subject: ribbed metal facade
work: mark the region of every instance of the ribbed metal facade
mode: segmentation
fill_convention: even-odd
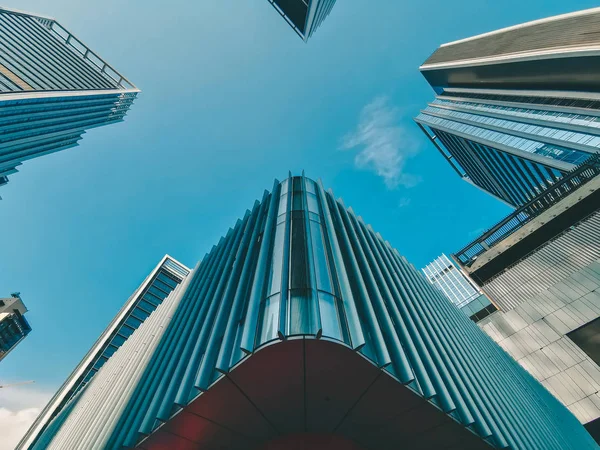
[[[8,176],[16,172],[23,161],[76,146],[86,130],[96,127],[122,121],[139,90],[132,84],[53,19],[0,8],[0,186],[8,182]]]
[[[31,448],[39,449],[146,448],[144,437],[160,431],[160,425],[221,380],[253,358],[259,349],[296,338],[332,342],[358,352],[408,389],[496,447],[520,449],[572,449],[597,448],[591,439],[569,412],[470,321],[368,225],[318,183],[303,177],[292,177],[273,186],[272,194],[267,192],[204,258],[182,285],[176,288],[57,416]]]
[[[600,149],[600,97],[594,84],[600,63],[600,39],[597,33],[590,33],[600,19],[600,8],[542,20],[443,45],[420,67],[421,71],[437,95],[415,119],[422,130],[461,177],[514,207],[522,206]]]
[[[537,249],[531,254],[507,268],[501,273],[484,284],[485,290],[501,309],[507,311],[536,296],[561,280],[567,277],[600,258],[600,213],[595,213],[559,236]]]
[[[596,213],[535,251],[483,285],[484,291],[501,307],[501,311],[491,315],[478,322],[479,326],[574,413],[583,424],[600,419],[600,359],[595,361],[569,337],[572,332],[591,323],[600,317],[600,213]],[[598,334],[592,335],[590,342],[597,347]]]

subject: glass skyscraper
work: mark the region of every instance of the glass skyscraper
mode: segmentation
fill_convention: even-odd
[[[8,353],[12,350],[31,332],[31,328],[27,320],[24,316],[27,310],[18,293],[14,293],[10,298],[0,298],[0,361],[6,357]]]
[[[18,447],[24,449],[138,448],[147,450],[216,448],[286,450],[298,448],[351,450],[394,448],[486,449],[492,447],[518,449],[594,449],[596,445],[574,416],[450,302],[359,216],[318,183],[302,176],[290,177],[264,193],[188,275],[180,274],[180,281],[149,314],[80,389],[62,388],[74,393],[51,417],[47,414],[36,423]]]
[[[477,321],[497,310],[497,309],[481,291],[472,280],[465,275],[461,271],[453,261],[444,254],[443,254],[422,269],[427,279],[464,313],[473,320]]]
[[[52,18],[33,15],[0,7],[0,186],[8,183],[8,176],[17,172],[17,167],[27,160],[76,146],[87,129],[122,121],[139,90],[106,62]]]
[[[337,0],[268,0],[271,4],[305,42],[308,40],[329,14]]]
[[[600,26],[600,7],[527,23],[442,45],[419,68],[435,92],[437,97],[414,119],[457,173],[464,179],[514,207],[524,205],[600,149],[600,35],[596,32]]]

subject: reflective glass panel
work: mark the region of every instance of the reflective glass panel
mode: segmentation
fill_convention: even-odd
[[[279,223],[276,227],[270,273],[269,291],[268,291],[269,295],[280,292],[281,288],[281,281],[285,233],[285,223]]]
[[[290,334],[306,334],[311,332],[310,319],[310,291],[306,289],[296,289],[290,291],[289,330]]]
[[[322,232],[320,224],[310,221],[313,254],[315,265],[315,271],[317,286],[318,289],[331,293],[333,293],[327,261],[325,246]]]
[[[259,336],[259,345],[271,340],[277,338],[277,332],[279,323],[280,295],[277,294],[266,299],[263,306],[263,309],[261,329]]]
[[[337,302],[334,296],[322,292],[318,292],[319,303],[321,318],[321,323],[324,336],[342,340],[342,337],[339,318],[337,308]]]
[[[291,262],[291,268],[290,289],[301,288],[309,288],[307,260],[307,248],[306,235],[304,221],[301,217],[304,216],[299,214],[300,217],[292,219],[291,242]]]

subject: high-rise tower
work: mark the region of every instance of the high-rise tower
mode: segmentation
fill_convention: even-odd
[[[375,231],[318,183],[301,176],[277,182],[212,249],[180,285],[176,287],[53,418],[27,435],[19,447],[37,449],[137,448],[144,449],[284,449],[299,448],[347,450],[405,448],[485,449],[491,446],[516,449],[592,449],[597,447],[577,419],[436,289]]]
[[[596,155],[542,193],[529,204],[521,207],[486,231],[454,255],[455,259],[500,310],[490,315],[475,318],[479,326],[575,414],[600,444],[600,155]]]
[[[515,207],[524,205],[600,149],[600,36],[597,32],[600,22],[600,7],[535,21],[441,45],[419,69],[435,92],[437,97],[414,119],[455,170],[462,178]]]
[[[27,160],[76,146],[87,129],[122,121],[139,90],[106,62],[52,18],[34,15],[0,7],[0,186],[8,183],[8,176],[17,172],[17,167]]]
[[[337,0],[268,0],[271,4],[288,23],[301,38],[305,41],[309,39],[329,14]]]
[[[0,298],[0,361],[24,339],[28,335],[31,330],[30,326],[24,315],[28,311],[20,297],[19,293],[14,293],[10,298]]]
[[[130,297],[115,317],[72,373],[42,411],[22,441],[28,443],[34,442],[35,436],[44,431],[49,423],[69,402],[79,392],[89,383],[102,367],[148,318],[169,295],[173,291],[178,289],[181,284],[185,282],[191,270],[166,254],[158,264]]]

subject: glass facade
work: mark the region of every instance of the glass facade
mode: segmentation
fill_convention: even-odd
[[[27,320],[24,316],[27,310],[18,294],[14,294],[9,298],[0,299],[0,361],[23,339],[31,332],[31,328]]]
[[[515,207],[524,205],[567,173],[588,159],[592,154],[600,152],[600,110],[591,110],[584,115],[572,107],[560,107],[561,111],[546,110],[544,104],[533,103],[522,105],[526,99],[536,102],[539,97],[518,96],[519,101],[511,101],[511,95],[490,95],[493,103],[487,103],[488,95],[478,94],[476,98],[461,95],[469,94],[468,89],[453,89],[448,95],[444,92],[415,118],[425,132],[439,147],[446,158],[465,179]],[[587,106],[599,106],[588,101]]]
[[[4,358],[31,330],[31,328],[24,316],[23,316],[17,311],[0,318],[0,360]]]
[[[0,322],[0,360],[22,339],[32,330],[25,318],[17,312],[4,316]]]
[[[278,332],[292,335],[297,334],[316,333],[319,328],[329,337],[340,340],[347,334],[343,324],[344,318],[339,316],[340,308],[340,294],[337,288],[338,282],[330,268],[331,258],[326,244],[323,210],[317,196],[314,182],[306,178],[296,177],[282,182],[278,205],[278,214],[268,287],[262,303],[264,310],[264,318],[258,343],[262,344],[278,337]],[[279,325],[282,296],[289,299],[289,304],[286,309],[287,328]],[[319,313],[317,318],[313,315],[313,311]]]
[[[16,11],[0,8],[0,186],[8,183],[8,176],[14,174],[23,161],[76,146],[87,129],[122,121],[139,91],[132,84],[53,19],[31,15]]]
[[[453,303],[457,306],[461,307],[479,296],[479,291],[471,281],[464,275],[460,271],[456,266],[446,255],[443,254],[422,269],[428,280],[446,296]]]
[[[600,318],[596,318],[596,319],[573,331],[567,334],[570,339],[589,356],[596,366],[600,368]]]
[[[460,434],[475,441],[468,448],[556,449],[595,448],[593,442],[575,418],[431,284],[386,241],[331,192],[304,176],[290,177],[263,195],[208,253],[173,294],[168,296],[112,355],[88,383],[55,416],[38,421],[17,448],[26,449],[125,448],[257,448],[277,435],[312,432],[357,437],[362,445],[375,441],[403,445],[407,440],[428,449],[425,440],[435,435],[442,446],[453,449],[466,448]],[[381,393],[403,392],[406,401],[385,400],[369,403],[367,424],[347,410],[360,403],[374,384]],[[380,426],[393,431],[402,428],[402,440],[384,441],[380,436]],[[363,372],[373,371],[360,386],[348,388]],[[427,411],[417,428],[411,418],[420,411]],[[440,430],[435,414],[441,414],[446,434]],[[449,436],[459,439],[447,447]]]
[[[455,305],[468,317],[475,322],[497,310],[496,308],[489,300],[469,278],[463,274],[453,261],[449,259],[446,255],[442,254],[424,268],[422,270],[429,282],[438,289]]]
[[[514,207],[523,206],[561,177],[600,151],[600,99],[597,88],[599,57],[578,54],[582,50],[573,44],[600,44],[598,36],[585,30],[595,29],[600,18],[598,10],[594,9],[540,20],[445,44],[439,47],[419,69],[434,90],[436,98],[414,119],[453,167],[463,178]]]

